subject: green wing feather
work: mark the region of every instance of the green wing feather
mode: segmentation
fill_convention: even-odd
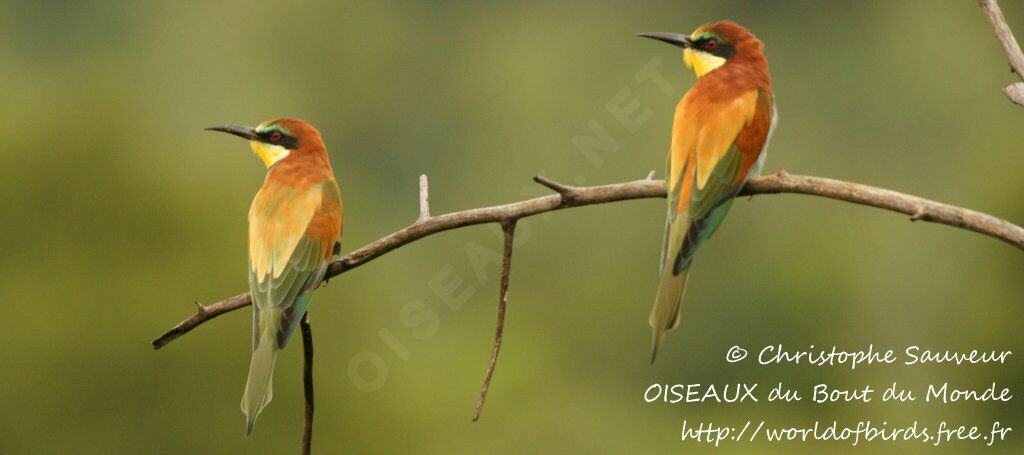
[[[263,326],[275,331],[275,341],[279,350],[286,345],[305,309],[305,305],[299,305],[300,298],[319,283],[326,269],[321,240],[303,236],[299,241],[287,264],[279,276],[265,276],[262,282],[254,269],[250,269],[249,278],[257,317],[277,315],[278,321],[255,321],[253,345],[259,342]]]
[[[743,154],[733,145],[713,169],[703,189],[693,191],[687,211],[686,218],[688,222],[680,243],[676,243],[679,249],[673,264],[673,273],[678,274],[692,261],[694,255],[701,245],[715,232],[731,206],[733,198],[740,189],[745,178],[740,176],[740,164]]]

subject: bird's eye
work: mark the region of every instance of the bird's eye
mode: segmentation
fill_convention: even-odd
[[[273,142],[277,142],[281,139],[282,135],[279,131],[273,131],[270,136],[270,140]]]
[[[715,50],[718,46],[718,41],[714,39],[710,39],[712,40],[707,41],[705,45],[705,48],[710,51],[711,51]]]

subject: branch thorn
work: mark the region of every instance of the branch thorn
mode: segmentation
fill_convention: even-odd
[[[554,191],[560,195],[563,205],[568,205],[575,200],[577,196],[577,192],[575,188],[570,186],[565,185],[546,178],[542,176],[536,176],[532,179],[537,183],[540,184]]]
[[[919,207],[915,212],[910,218],[910,222],[915,222],[923,219],[926,215],[924,207]]]

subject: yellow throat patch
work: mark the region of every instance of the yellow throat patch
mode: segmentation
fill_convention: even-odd
[[[713,55],[706,52],[690,48],[686,48],[683,52],[684,61],[688,68],[692,68],[698,78],[702,77],[711,71],[720,67],[726,62],[725,58]]]
[[[289,155],[290,151],[286,148],[280,146],[258,141],[250,141],[250,145],[253,151],[264,163],[268,169],[275,164]]]

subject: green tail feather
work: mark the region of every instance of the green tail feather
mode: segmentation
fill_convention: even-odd
[[[673,267],[664,267],[655,302],[649,317],[649,323],[652,328],[652,345],[651,364],[653,364],[667,331],[677,326],[679,322],[680,305],[685,287],[689,266],[687,266],[677,274],[673,274]]]
[[[252,433],[257,416],[272,399],[272,377],[278,350],[275,338],[276,330],[267,330],[263,328],[257,330],[260,332],[253,353],[247,382],[241,405],[242,412],[246,414],[247,421],[246,426],[246,436]],[[267,318],[260,319],[277,321],[277,317]]]
[[[724,218],[734,201],[730,199],[713,209],[703,218],[691,220],[683,216],[678,217],[670,224],[662,259],[661,278],[654,306],[651,311],[649,322],[652,327],[652,350],[651,363],[653,364],[666,333],[678,325],[682,298],[685,288],[688,272],[697,251],[713,234]]]

